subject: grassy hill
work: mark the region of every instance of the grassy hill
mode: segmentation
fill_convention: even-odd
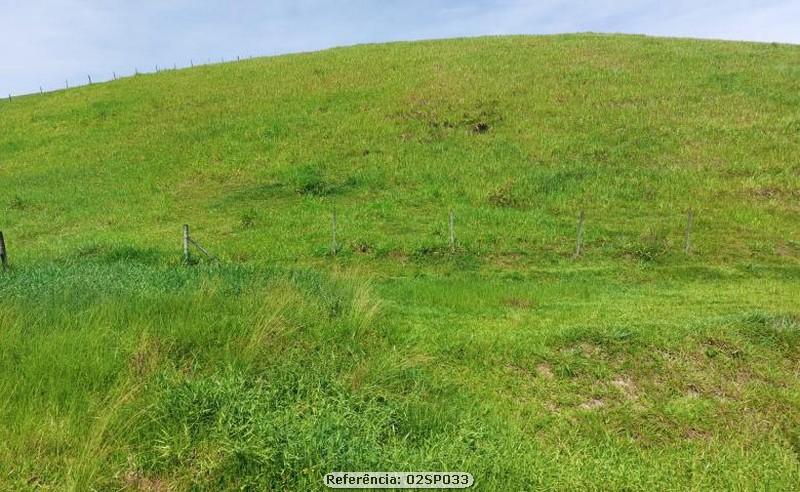
[[[589,35],[542,37],[502,37],[362,46],[176,70],[0,102],[0,228],[6,235],[12,268],[0,280],[0,489],[321,489],[322,475],[333,470],[461,470],[473,473],[479,490],[793,489],[800,477],[800,46]],[[218,260],[181,264],[181,225],[185,223]],[[573,259],[579,211],[586,214],[582,256]],[[683,252],[687,209],[695,211],[690,255]],[[331,255],[331,215],[336,209],[338,253]],[[448,213],[455,215],[456,250],[449,249]]]

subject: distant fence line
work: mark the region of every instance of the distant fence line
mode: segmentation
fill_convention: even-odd
[[[210,260],[219,261],[218,257],[211,253],[191,236],[189,224],[184,224],[182,230],[183,262],[187,264],[192,264],[191,248],[192,246]],[[572,258],[577,260],[582,257],[585,247],[584,241],[586,216],[585,211],[581,208],[577,220],[577,224],[575,248]],[[691,208],[687,210],[686,217],[683,252],[687,256],[692,254],[692,237],[695,217],[695,213]],[[338,211],[333,207],[331,214],[331,230],[330,253],[334,258],[340,250],[338,227]],[[457,253],[456,217],[454,211],[450,208],[448,216],[449,248],[451,254]],[[9,270],[9,256],[3,231],[0,231],[0,262],[3,271]]]
[[[158,73],[170,70],[175,71],[179,69],[188,69],[202,66],[229,63],[235,60],[226,60],[222,56],[219,62],[214,62],[209,58],[207,63],[195,63],[194,59],[190,59],[189,65],[180,67],[174,62],[171,69],[160,67],[156,64],[153,72],[140,72],[136,66],[131,76],[137,76],[146,73]],[[104,80],[92,79],[91,73],[86,75],[87,83],[82,86],[87,86],[105,82],[112,82],[124,77],[118,75],[116,71],[112,71],[112,75],[111,79]],[[81,84],[73,84],[71,87],[69,79],[65,79],[64,87],[45,91],[42,85],[39,86],[39,95],[52,92],[57,92],[61,90],[67,90],[71,88],[81,87]],[[9,91],[7,99],[10,103],[13,98],[35,95],[35,92],[15,95]],[[237,54],[235,61],[238,62],[244,59],[253,59],[252,55],[243,58]]]

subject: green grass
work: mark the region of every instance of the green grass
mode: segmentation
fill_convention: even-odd
[[[800,48],[793,46],[592,35],[486,38],[363,46],[143,75],[83,88],[0,101],[0,229],[5,233],[13,268],[0,279],[0,488],[18,490],[321,490],[323,474],[335,470],[460,470],[474,473],[478,490],[793,490],[800,481],[800,161]],[[181,264],[181,224],[221,260]],[[573,259],[578,211],[586,210],[586,242],[582,258]],[[683,254],[685,212],[696,210],[692,255]],[[329,255],[332,209],[338,213],[340,253]],[[448,249],[447,213],[455,210],[458,250]]]

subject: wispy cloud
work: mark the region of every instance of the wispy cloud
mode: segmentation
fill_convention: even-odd
[[[321,0],[243,0],[234,2],[191,0],[144,0],[136,2],[89,0],[55,0],[36,2],[0,0],[0,92],[15,94],[62,87],[68,79],[72,86],[86,81],[89,74],[96,80],[109,79],[112,72],[152,71],[157,66],[187,65],[190,59],[203,61],[311,50],[356,43],[489,34],[546,33],[594,31],[800,43],[796,20],[800,18],[800,3],[795,0],[754,1],[679,0],[667,2],[648,0],[533,0],[407,0],[399,3],[380,0],[343,0],[335,3]]]

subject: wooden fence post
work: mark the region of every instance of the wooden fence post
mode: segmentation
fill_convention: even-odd
[[[450,245],[451,253],[455,253],[456,249],[455,221],[454,212],[451,208],[449,214],[449,229]]]
[[[584,210],[581,210],[579,215],[577,235],[576,248],[574,256],[576,259],[580,257],[582,253],[582,249],[584,232],[584,223],[585,217]]]
[[[687,213],[687,221],[685,235],[684,253],[687,255],[691,254],[691,236],[693,224],[694,214],[692,209],[690,208]]]
[[[189,225],[183,225],[183,246],[184,262],[188,264],[190,262],[189,241],[190,243]]]
[[[0,262],[2,265],[2,270],[4,271],[8,269],[8,263],[7,252],[3,234],[0,230]]]

